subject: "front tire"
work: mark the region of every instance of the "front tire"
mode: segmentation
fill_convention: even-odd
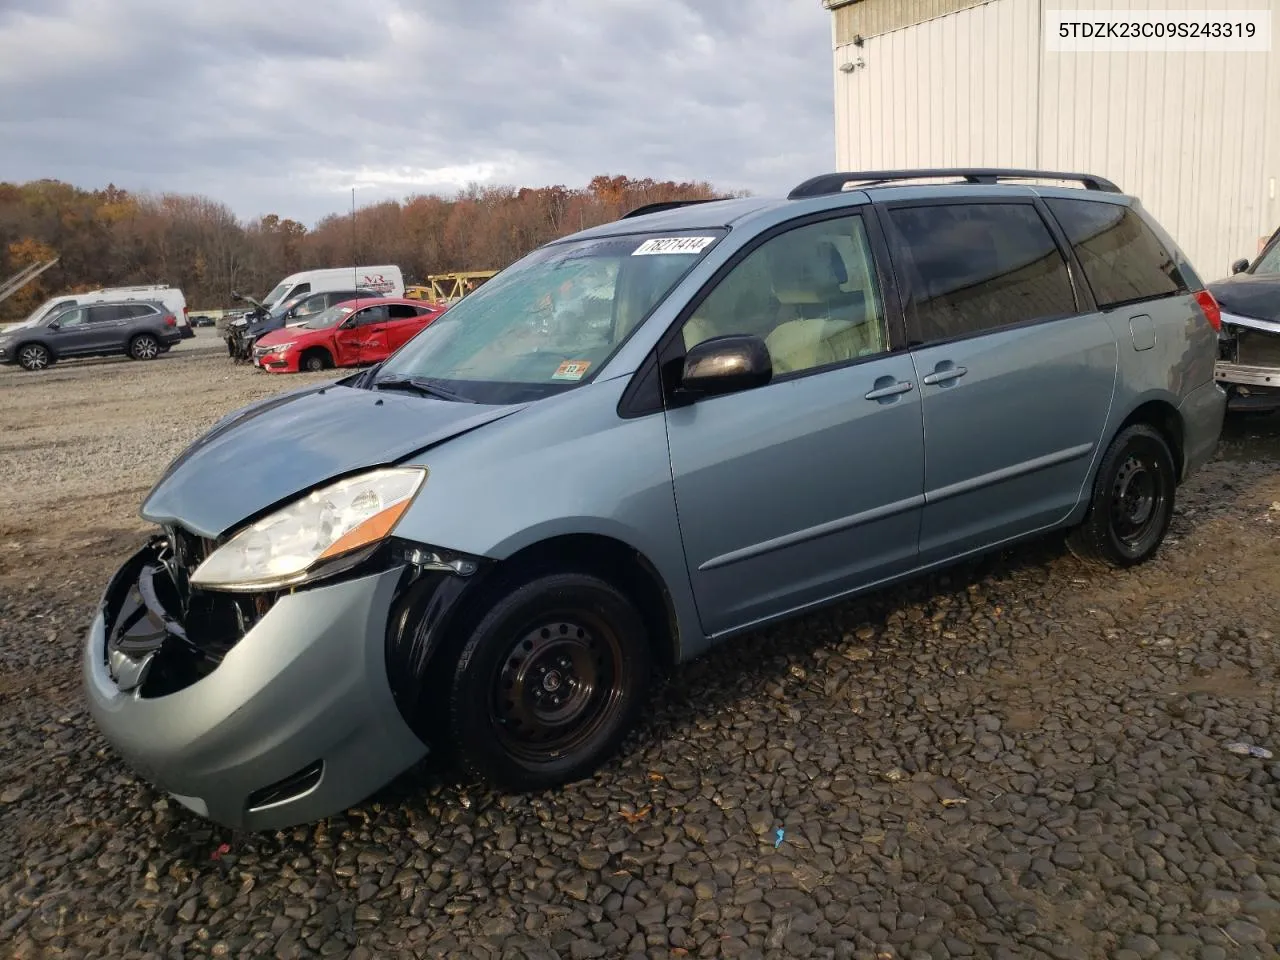
[[[52,357],[48,349],[40,344],[25,344],[18,351],[18,362],[23,369],[34,372],[47,368],[52,362]]]
[[[160,346],[156,338],[148,334],[141,334],[134,337],[129,344],[129,356],[136,360],[151,360],[156,358],[160,351]]]
[[[564,573],[540,577],[496,595],[457,656],[448,693],[449,738],[465,771],[511,793],[554,788],[587,777],[615,751],[634,723],[648,687],[651,665],[649,638],[640,613],[626,596],[603,580],[583,574]]]
[[[1128,567],[1146,562],[1156,553],[1164,539],[1173,516],[1176,486],[1176,472],[1169,446],[1159,432],[1144,424],[1135,424],[1122,431],[1111,444],[1100,464],[1089,509],[1083,522],[1068,534],[1067,545],[1082,560],[1105,563],[1114,567]]]
[[[332,366],[332,359],[325,350],[319,349],[306,353],[301,359],[300,365],[301,369],[307,372],[320,372]]]

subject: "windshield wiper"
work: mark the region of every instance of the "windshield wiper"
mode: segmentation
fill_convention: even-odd
[[[377,388],[407,390],[420,393],[424,395],[455,402],[475,403],[476,401],[467,398],[439,386],[437,382],[424,378],[394,375],[374,380],[371,386]]]

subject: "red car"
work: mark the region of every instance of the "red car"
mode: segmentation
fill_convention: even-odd
[[[317,371],[332,367],[355,366],[379,362],[387,357],[446,311],[447,305],[427,301],[391,298],[366,298],[343,302],[313,316],[301,325],[287,327],[267,333],[253,345],[253,363],[263,370],[274,373]]]

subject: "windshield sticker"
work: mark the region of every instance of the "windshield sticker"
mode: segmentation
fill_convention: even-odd
[[[698,253],[715,241],[716,237],[674,237],[670,238],[655,238],[645,241],[633,252],[632,256],[666,254],[685,254]]]
[[[591,364],[590,361],[578,360],[574,361],[565,361],[561,363],[550,379],[554,380],[563,380],[576,381],[582,378]]]

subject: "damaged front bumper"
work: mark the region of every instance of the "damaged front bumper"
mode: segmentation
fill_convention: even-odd
[[[1235,411],[1270,411],[1280,409],[1280,323],[1272,321],[1236,315],[1223,311],[1219,358],[1215,366],[1215,378],[1228,391],[1228,409]]]
[[[292,593],[269,596],[203,595],[187,587],[171,541],[158,536],[124,564],[107,587],[85,643],[83,679],[91,714],[111,745],[137,772],[196,813],[229,827],[251,830],[275,829],[329,816],[361,801],[422,758],[428,749],[403,720],[388,684],[384,639],[404,567],[392,566]]]

